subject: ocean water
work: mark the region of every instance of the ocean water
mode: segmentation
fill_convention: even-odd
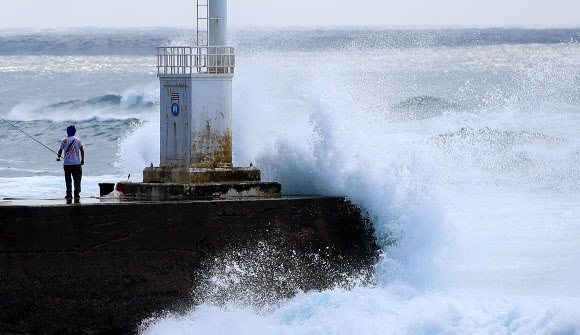
[[[142,322],[141,334],[580,334],[580,68],[580,28],[560,29],[351,29],[319,30],[305,29],[284,30],[245,30],[232,32],[231,43],[236,47],[237,63],[234,85],[234,163],[239,166],[258,165],[265,179],[282,182],[284,194],[345,195],[370,214],[383,253],[375,266],[372,285],[356,284],[357,278],[324,292],[301,292],[290,300],[254,304],[226,284],[256,269],[251,256],[244,265],[225,259],[216,262],[214,281],[208,287],[226,293],[227,301],[217,304],[210,299],[184,314],[171,313]],[[56,151],[68,124],[75,123],[86,150],[82,196],[98,195],[98,181],[140,180],[143,167],[159,162],[158,97],[155,46],[191,42],[193,32],[167,29],[117,30],[0,30],[0,116]],[[65,191],[62,170],[53,153],[0,120],[0,197],[61,197]]]

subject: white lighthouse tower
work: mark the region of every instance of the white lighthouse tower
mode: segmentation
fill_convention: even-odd
[[[160,166],[165,167],[188,167],[203,168],[232,166],[232,82],[234,74],[235,58],[233,47],[227,46],[227,0],[198,0],[197,39],[197,46],[158,47],[158,76],[160,80],[161,140],[161,149]]]
[[[255,167],[232,167],[232,83],[234,75],[235,61],[234,48],[227,45],[227,0],[197,0],[197,41],[195,46],[168,46],[158,47],[158,77],[160,81],[160,167],[147,167],[143,174],[143,182],[132,186],[127,191],[128,195],[132,195],[163,199],[168,198],[216,198],[248,196],[261,197],[280,197],[280,183],[264,183],[260,181],[260,170]]]

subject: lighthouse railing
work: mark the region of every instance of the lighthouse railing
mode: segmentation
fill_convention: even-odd
[[[157,67],[159,75],[206,74],[234,74],[235,60],[234,48],[229,46],[192,46],[190,47],[158,47],[157,57],[158,61]]]

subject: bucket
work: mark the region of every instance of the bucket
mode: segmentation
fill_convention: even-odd
[[[125,183],[123,182],[118,182],[115,189],[120,192],[124,194],[125,194]]]
[[[100,196],[104,196],[110,194],[115,188],[115,183],[99,183],[100,195]]]

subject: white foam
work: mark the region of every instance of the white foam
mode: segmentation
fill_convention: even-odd
[[[143,329],[144,334],[451,334],[580,334],[580,289],[575,281],[580,273],[580,242],[577,209],[580,205],[578,185],[580,160],[577,132],[579,108],[576,85],[580,74],[576,65],[579,46],[530,46],[474,47],[469,55],[458,48],[371,50],[362,55],[355,50],[332,53],[261,53],[253,60],[239,59],[234,92],[234,151],[237,164],[257,163],[265,180],[281,181],[285,194],[320,194],[345,195],[368,212],[384,253],[375,267],[375,286],[302,293],[292,299],[264,307],[232,303],[227,307],[214,307],[209,301],[186,314],[154,320]],[[403,119],[392,113],[390,107],[413,96],[443,97],[461,107],[442,113],[434,112]],[[456,81],[442,76],[452,76],[459,71],[463,74]],[[475,70],[463,64],[483,64]],[[525,52],[540,56],[528,59]]]
[[[23,198],[60,198],[65,196],[66,190],[64,176],[33,176],[29,177],[7,178],[0,178],[0,198],[10,197]],[[85,175],[82,179],[82,191],[81,193],[83,197],[90,196],[97,196],[100,194],[98,183],[105,182],[115,182],[123,179],[119,176],[110,175],[94,176],[89,176]]]
[[[259,310],[233,306],[222,308],[204,305],[181,317],[166,317],[151,324],[141,332],[146,335],[215,334],[399,334],[518,334],[522,335],[539,334],[574,334],[580,331],[580,314],[577,300],[570,300],[564,303],[551,299],[530,299],[507,296],[499,299],[466,295],[449,292],[436,292],[420,293],[407,286],[390,286],[386,288],[357,288],[351,291],[336,290],[303,294],[268,309]]]
[[[101,121],[114,120],[140,119],[145,117],[152,112],[150,106],[159,101],[159,90],[156,85],[150,84],[149,85],[135,86],[125,91],[122,95],[119,104],[104,101],[100,102],[96,101],[92,102],[86,101],[72,101],[68,104],[63,104],[59,107],[40,100],[32,102],[20,103],[13,107],[6,117],[8,120],[19,121],[26,121],[45,120],[55,122],[71,121],[76,122],[95,120]]]
[[[159,102],[159,88],[157,83],[151,83],[147,85],[136,86],[131,88],[127,90],[122,94],[121,103],[121,109],[126,109],[138,107],[145,105],[157,103]]]
[[[160,143],[159,138],[160,136],[159,119],[158,115],[150,115],[148,118],[138,123],[133,124],[130,129],[126,132],[125,136],[119,140],[119,150],[117,154],[117,160],[114,165],[125,175],[131,174],[131,181],[142,181],[142,172],[144,168],[150,165],[159,166],[160,156]]]

